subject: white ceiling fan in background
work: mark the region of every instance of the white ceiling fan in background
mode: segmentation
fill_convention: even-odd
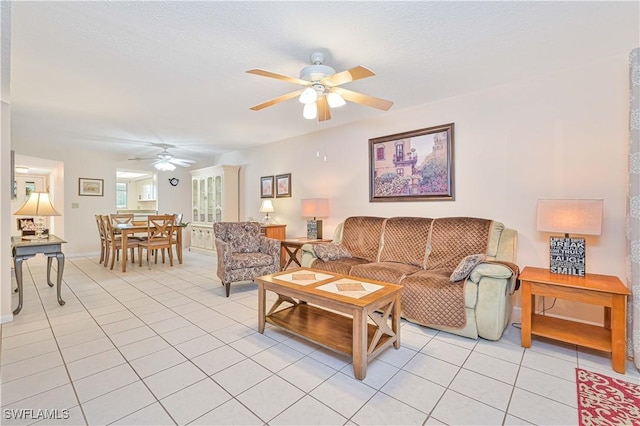
[[[138,157],[129,158],[129,160],[140,161],[144,161],[155,160],[152,164],[157,170],[162,171],[172,171],[176,169],[176,165],[183,167],[189,167],[195,163],[195,161],[184,159],[175,158],[172,154],[168,152],[168,148],[174,148],[170,145],[157,145],[162,148],[161,152],[157,154],[155,158],[153,157],[148,158]]]

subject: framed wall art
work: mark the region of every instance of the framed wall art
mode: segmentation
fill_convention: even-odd
[[[79,178],[79,186],[78,195],[83,196],[104,196],[104,189],[103,187],[104,183],[104,179],[83,178]]]
[[[454,123],[375,138],[369,140],[370,178],[370,202],[421,201],[454,200]]]
[[[260,194],[261,198],[274,198],[274,176],[264,176],[260,178]]]
[[[276,181],[276,198],[291,197],[291,173],[286,174],[276,175],[275,179]]]

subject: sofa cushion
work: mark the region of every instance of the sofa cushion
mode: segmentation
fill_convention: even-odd
[[[356,216],[347,218],[344,223],[341,242],[353,257],[364,259],[372,263],[377,260],[383,224],[386,219],[378,217]]]
[[[486,254],[474,254],[466,256],[462,259],[453,272],[450,277],[450,282],[458,282],[467,278],[471,273],[474,268],[480,263],[486,259]]]
[[[428,218],[410,217],[394,217],[388,219],[385,223],[383,228],[379,261],[382,262],[397,262],[417,266],[421,268],[425,267],[426,261],[426,252],[429,235],[433,219]]]
[[[377,262],[375,263],[370,263],[353,266],[350,272],[350,275],[362,278],[397,284],[401,282],[402,278],[422,269],[418,266],[392,262]]]
[[[351,257],[351,255],[347,249],[341,244],[334,244],[314,244],[313,247],[317,257],[326,262],[334,260]]]
[[[366,263],[370,263],[365,259],[351,257],[349,258],[343,258],[338,260],[325,262],[319,259],[315,259],[310,266],[312,268],[330,272],[348,275],[351,270],[353,266]]]
[[[461,217],[433,219],[427,262],[427,268],[437,270],[448,270],[450,275],[464,257],[472,254],[487,253],[488,243],[493,221],[484,219]]]
[[[402,279],[400,283],[403,287],[401,298],[403,316],[409,320],[425,325],[445,326],[455,328],[463,328],[466,323],[465,292],[466,284],[460,285],[451,285],[449,278],[451,273],[444,270],[432,271],[421,270]]]

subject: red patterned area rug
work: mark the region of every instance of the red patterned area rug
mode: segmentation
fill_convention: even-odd
[[[640,426],[640,385],[613,378],[597,373],[578,368],[576,368],[576,377],[578,400],[579,425],[607,425],[616,426],[621,425]]]

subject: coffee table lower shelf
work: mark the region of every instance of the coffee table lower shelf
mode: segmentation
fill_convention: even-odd
[[[299,304],[275,312],[265,318],[267,322],[287,330],[295,335],[311,341],[331,350],[353,356],[353,318],[307,304]],[[382,335],[374,350],[369,352],[369,357],[373,357],[381,350],[393,344],[394,338],[388,335]],[[372,324],[368,324],[367,331],[367,341],[369,347],[378,328]]]

